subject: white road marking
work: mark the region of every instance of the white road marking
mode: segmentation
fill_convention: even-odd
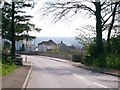
[[[109,88],[105,86],[97,83],[94,83],[94,84],[104,88]]]
[[[105,86],[94,82],[93,84],[97,85],[104,88],[109,88]],[[85,78],[75,74],[72,74],[75,76],[81,79],[84,79],[85,81]],[[88,84],[89,84],[89,83],[88,82]]]
[[[78,75],[74,74],[73,75],[81,79],[86,79]]]
[[[65,71],[66,73],[70,73],[70,71]]]

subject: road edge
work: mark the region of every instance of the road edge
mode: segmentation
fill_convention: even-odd
[[[101,73],[103,73],[109,75],[120,77],[120,75],[115,73],[108,72],[104,70],[99,68],[100,69],[98,69],[91,67],[84,66],[76,65],[74,61],[74,64],[72,61],[68,61],[71,62],[72,65],[79,68],[83,68],[88,70],[95,71]],[[63,61],[61,61],[61,59],[49,57],[52,61],[53,60],[60,62],[64,62],[65,60]],[[67,61],[68,60],[66,60],[66,61]],[[119,72],[118,71],[118,73],[119,73]]]
[[[120,77],[120,75],[118,74],[109,72],[104,70],[105,69],[99,69],[101,68],[97,69],[92,67],[82,66],[80,66],[73,64],[72,65],[79,68],[83,68],[88,70],[95,71],[101,73],[103,73],[109,75]],[[118,73],[119,73],[119,72],[118,71]]]
[[[26,75],[26,78],[22,86],[21,90],[26,90],[27,85],[31,74],[32,68],[32,64],[31,62],[30,67],[27,77]]]

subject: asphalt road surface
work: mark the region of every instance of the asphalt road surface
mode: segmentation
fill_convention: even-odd
[[[28,60],[32,62],[32,72],[28,83],[27,88],[118,88],[118,77],[113,76],[99,73],[88,70],[82,68],[78,68],[74,66],[70,65],[72,64],[67,64],[65,63],[52,60],[52,59],[41,56],[28,56]]]

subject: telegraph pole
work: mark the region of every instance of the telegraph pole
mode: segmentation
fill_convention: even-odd
[[[25,62],[27,62],[27,55],[28,53],[27,54],[28,47],[27,43],[28,45],[27,41],[28,43],[28,31],[27,29],[26,36],[26,53]]]

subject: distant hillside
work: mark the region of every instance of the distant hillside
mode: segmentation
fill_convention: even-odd
[[[72,45],[77,46],[81,46],[80,42],[79,44],[78,41],[74,38],[76,37],[37,37],[35,40],[35,44],[37,44],[43,41],[47,41],[51,39],[52,40],[56,43],[58,44],[59,43],[62,41],[64,41],[62,42],[69,46]]]

